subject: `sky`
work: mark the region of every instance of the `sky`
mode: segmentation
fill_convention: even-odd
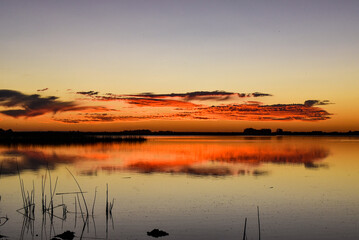
[[[88,0],[66,1],[35,1],[0,0],[0,128],[18,130],[70,130],[93,131],[119,131],[127,129],[139,129],[189,131],[240,131],[247,127],[308,131],[316,130],[331,131],[359,130],[359,94],[359,0],[335,1],[328,0],[306,1],[286,1],[282,0],[264,1],[158,1],[96,1]]]

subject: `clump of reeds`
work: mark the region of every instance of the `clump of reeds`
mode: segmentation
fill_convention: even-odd
[[[52,184],[51,172],[50,171],[48,167],[45,176],[42,177],[42,213],[45,214],[46,212],[50,214],[50,219],[52,219],[54,215],[54,209],[60,207],[64,208],[63,209],[63,216],[66,211],[67,213],[67,208],[65,204],[63,203],[56,206],[54,206],[54,199],[56,192],[56,190],[58,182],[58,177],[56,177],[56,180],[54,186]],[[49,189],[50,199],[48,205],[47,202],[47,197],[45,193],[47,176],[48,174],[49,184]]]
[[[112,199],[112,202],[109,202],[108,197],[108,184],[106,184],[106,216],[111,215],[112,215],[112,211],[114,204],[114,199]]]
[[[89,223],[89,216],[93,217],[94,215],[97,193],[97,187],[95,187],[94,199],[93,199],[91,215],[89,215],[89,211],[86,199],[84,194],[88,192],[83,191],[79,183],[70,170],[66,168],[74,180],[79,191],[56,193],[56,189],[58,184],[58,177],[53,185],[50,169],[48,167],[45,176],[42,176],[41,185],[41,200],[43,219],[43,226],[46,225],[46,214],[49,214],[51,223],[50,230],[50,238],[51,236],[51,231],[53,227],[53,216],[64,221],[67,217],[67,213],[75,213],[75,225],[78,213],[79,211],[84,223],[80,239],[81,239],[84,232],[85,228]],[[21,177],[19,169],[18,168],[18,173],[22,198],[23,202],[23,207],[17,210],[17,211],[25,216],[22,232],[22,236],[26,227],[28,229],[33,229],[34,225],[33,223],[35,219],[35,191],[34,180],[32,189],[30,192],[25,190],[25,186],[24,181]],[[108,218],[112,219],[112,223],[113,225],[112,212],[115,200],[113,197],[112,201],[109,201],[109,191],[108,184],[106,184],[106,234],[108,230]],[[64,200],[64,195],[74,195],[75,195],[74,201],[75,205],[75,211],[70,212]],[[60,207],[62,208],[62,217],[54,215],[54,209]],[[55,206],[55,195],[61,195],[62,199],[62,203]],[[0,227],[8,221],[8,217],[0,217]],[[45,194],[49,188],[49,196]]]
[[[24,182],[21,178],[19,169],[17,169],[18,171],[18,175],[20,184],[21,194],[23,202],[23,207],[19,209],[17,209],[17,211],[25,216],[30,219],[34,219],[35,217],[34,212],[35,214],[35,190],[34,181],[33,184],[33,188],[29,194],[29,191],[25,191]],[[23,210],[23,212],[20,211]]]

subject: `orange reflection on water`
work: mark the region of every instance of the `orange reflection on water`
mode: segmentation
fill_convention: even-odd
[[[248,143],[244,144],[226,144],[214,142],[197,144],[187,143],[188,144],[179,143],[160,145],[153,148],[146,148],[145,154],[141,152],[142,154],[126,161],[125,167],[128,169],[147,173],[154,172],[185,173],[203,175],[228,175],[248,173],[261,174],[257,170],[252,170],[262,163],[291,164],[303,164],[306,166],[316,166],[315,162],[325,158],[329,154],[328,150],[317,146],[282,144],[273,145]]]
[[[132,171],[144,173],[179,173],[195,175],[211,175],[218,176],[250,174],[255,175],[262,175],[267,173],[257,169],[264,163],[287,164],[301,164],[312,169],[320,166],[317,162],[327,157],[329,153],[327,149],[312,142],[306,144],[296,141],[278,141],[274,140],[266,141],[247,140],[240,138],[235,140],[224,138],[200,138],[196,139],[174,138],[167,140],[163,139],[152,139],[142,144],[104,144],[38,147],[34,146],[0,147],[0,160],[2,164],[3,174],[16,174],[17,163],[21,169],[35,170],[47,167],[54,168],[59,164],[75,164],[77,169],[84,174],[93,173],[99,170],[112,171]]]

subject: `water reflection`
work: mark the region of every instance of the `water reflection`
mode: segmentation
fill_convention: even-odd
[[[358,140],[353,138],[324,138],[285,137],[281,140],[274,138],[188,138],[154,138],[143,144],[101,144],[78,146],[32,146],[0,147],[0,197],[0,234],[12,239],[48,239],[68,233],[74,233],[75,238],[92,239],[146,239],[148,231],[157,228],[170,232],[168,239],[240,239],[243,231],[243,219],[248,218],[248,239],[257,237],[256,205],[261,207],[261,226],[263,239],[306,239],[309,233],[313,239],[357,239],[358,234],[357,221],[359,214],[359,189],[354,183],[359,181]],[[22,191],[36,189],[35,221],[15,211],[23,205]],[[85,198],[91,210],[96,198],[95,210],[90,212],[87,222],[79,207],[84,208],[77,187],[66,168],[73,173],[83,189]],[[50,196],[54,196],[54,206],[67,206],[55,208],[53,214],[41,211],[42,200],[47,199],[45,206],[49,205]],[[51,170],[53,189],[49,189],[49,174],[46,187],[42,188],[48,165]],[[113,215],[106,216],[106,203],[115,200]],[[17,162],[22,171],[21,176],[26,188],[21,188],[17,174]],[[110,190],[107,198],[107,182]],[[55,192],[57,176],[59,181]],[[45,198],[41,196],[44,188]]]
[[[35,171],[46,168],[53,169],[60,164],[74,164],[81,175],[97,175],[97,171],[131,171],[143,173],[161,173],[184,174],[203,176],[253,175],[257,176],[268,175],[267,171],[258,169],[263,164],[289,164],[302,165],[306,168],[317,169],[325,166],[319,162],[329,156],[329,150],[320,145],[288,141],[269,141],[265,142],[242,139],[235,141],[228,139],[203,139],[199,141],[183,138],[174,140],[153,139],[145,144],[121,144],[115,143],[111,144],[79,145],[42,147],[30,146],[4,147],[0,148],[0,158],[3,175],[12,175],[17,173],[17,169]]]

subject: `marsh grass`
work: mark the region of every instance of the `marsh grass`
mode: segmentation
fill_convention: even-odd
[[[50,215],[50,238],[55,235],[55,230],[53,220],[55,218],[66,221],[68,212],[75,215],[75,229],[76,227],[76,223],[77,215],[80,214],[83,221],[83,225],[81,235],[76,238],[82,239],[87,225],[89,229],[89,217],[92,216],[95,232],[96,228],[94,217],[95,215],[95,208],[97,196],[97,187],[95,187],[94,195],[91,212],[91,216],[89,213],[88,205],[84,194],[87,194],[83,191],[79,182],[69,169],[66,168],[72,177],[76,186],[79,191],[65,192],[60,192],[56,193],[58,182],[58,177],[56,177],[55,183],[52,185],[52,180],[51,171],[47,168],[46,173],[41,180],[41,191],[42,213],[43,217],[42,224],[42,228],[46,227],[46,215]],[[16,211],[24,216],[23,225],[21,231],[21,235],[20,239],[24,239],[24,234],[29,231],[32,236],[34,235],[35,207],[35,185],[33,180],[32,185],[32,189],[26,190],[24,181],[21,177],[20,172],[18,168],[18,175],[22,199],[23,207],[16,210]],[[110,218],[113,224],[112,212],[115,199],[109,200],[109,187],[107,182],[106,185],[106,240],[108,236],[108,219]],[[75,195],[74,200],[74,211],[69,211],[64,198],[67,195]],[[258,239],[261,240],[261,227],[259,206],[257,206]],[[244,221],[244,226],[242,238],[244,240],[248,239],[247,230],[247,216]],[[0,226],[3,226],[9,219],[7,217],[0,217]],[[56,216],[53,211],[58,208],[62,208],[62,216]],[[55,196],[61,196],[61,204],[56,205],[54,204]],[[48,185],[50,197],[48,198],[46,194],[46,187],[48,181]],[[43,236],[43,229],[41,231],[41,236]],[[1,165],[0,167],[0,178],[1,176]],[[45,230],[45,239],[47,238]],[[48,203],[46,199],[50,199]]]
[[[60,192],[56,192],[59,180],[57,176],[54,183],[50,170],[47,166],[46,173],[41,178],[41,204],[42,222],[41,237],[45,239],[51,239],[51,236],[55,236],[54,218],[62,221],[62,223],[66,220],[68,214],[75,214],[75,229],[78,216],[79,213],[83,221],[83,225],[81,235],[76,237],[82,240],[86,225],[89,230],[89,217],[92,216],[94,227],[96,233],[95,216],[95,209],[97,197],[97,187],[95,187],[94,196],[90,216],[87,202],[85,196],[87,192],[83,191],[79,182],[69,169],[66,168],[74,180],[74,184],[78,189],[78,191]],[[24,218],[22,228],[20,234],[20,239],[24,239],[25,234],[30,233],[34,238],[35,212],[35,185],[33,180],[32,185],[32,189],[28,190],[25,188],[26,182],[22,179],[19,168],[17,165],[20,192],[22,201],[22,207],[16,210],[18,213],[22,214]],[[114,206],[114,199],[110,202],[108,199],[109,192],[108,188],[108,184],[106,184],[106,237],[108,230],[108,218],[110,217],[113,226],[112,210]],[[64,197],[70,195],[75,195],[74,200],[74,210],[70,211]],[[9,219],[7,217],[0,217],[0,226],[4,225]],[[46,229],[47,223],[46,218],[50,218],[50,231],[48,236]],[[55,199],[57,196],[61,196],[61,204],[55,204]],[[55,214],[55,209],[57,209],[61,207],[61,211],[56,211],[58,215]],[[56,202],[60,202],[58,198]]]

